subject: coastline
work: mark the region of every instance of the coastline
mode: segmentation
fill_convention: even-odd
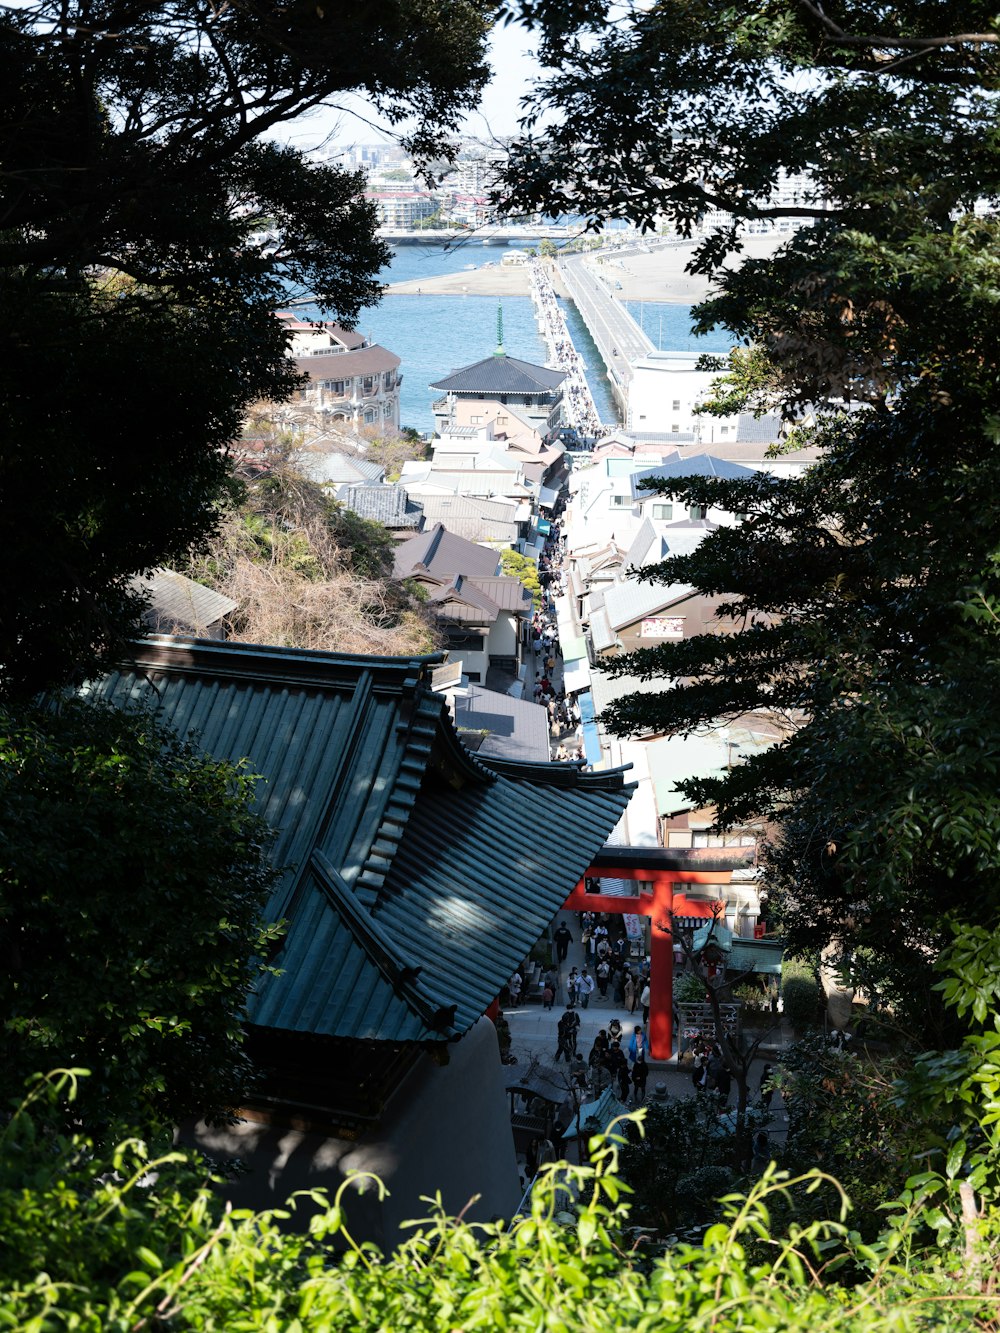
[[[714,287],[704,276],[687,273],[684,269],[694,253],[694,244],[684,243],[648,253],[637,251],[606,255],[603,271],[621,285],[622,298],[629,301],[648,300],[669,304],[691,305],[707,299]],[[385,289],[386,295],[415,295],[419,294],[493,296],[498,297],[531,295],[527,270],[518,266],[501,267],[498,262],[496,267],[465,270],[460,272],[388,284]],[[744,258],[768,258],[788,236],[771,235],[744,237],[744,250],[732,259],[731,267],[737,267]]]

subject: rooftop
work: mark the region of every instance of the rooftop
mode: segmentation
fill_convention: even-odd
[[[545,395],[550,394],[554,397],[565,376],[563,372],[536,365],[502,354],[496,354],[471,365],[457,370],[442,380],[431,384],[431,388],[451,393]]]
[[[255,1029],[398,1044],[453,1041],[477,1021],[542,932],[617,822],[631,794],[621,770],[585,774],[569,766],[474,757],[461,745],[442,696],[429,689],[430,671],[440,658],[377,658],[163,637],[137,642],[132,662],[87,687],[86,693],[123,707],[153,700],[162,719],[218,759],[243,760],[261,778],[255,790],[258,809],[277,832],[271,859],[283,870],[266,910],[268,919],[288,921],[275,973],[262,979],[248,1000],[248,1019]]]

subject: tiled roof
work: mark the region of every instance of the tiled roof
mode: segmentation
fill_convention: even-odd
[[[405,490],[397,484],[379,485],[352,485],[343,487],[339,490],[337,498],[345,507],[360,517],[383,524],[387,528],[400,529],[419,528],[423,518],[423,508],[421,503],[410,500]]]
[[[514,541],[518,534],[518,509],[515,503],[505,500],[495,500],[451,494],[421,497],[425,518],[431,523],[439,522],[450,532],[468,540],[477,539],[487,541]]]
[[[646,564],[657,563],[664,559],[668,552],[666,542],[662,534],[654,525],[651,519],[646,518],[641,524],[626,554],[624,562],[626,567],[640,567]]]
[[[134,578],[132,586],[148,595],[149,605],[143,616],[143,622],[156,632],[167,633],[179,632],[204,635],[208,629],[236,609],[237,603],[228,597],[202,585],[182,574],[164,569],[157,569],[147,578]]]
[[[352,350],[364,346],[366,339],[363,335],[355,331],[350,331],[335,323],[323,322],[318,330],[315,322],[301,320],[291,311],[278,311],[276,316],[290,332],[306,334],[316,339],[317,343],[323,334],[328,334],[338,343],[347,349]]]
[[[303,451],[296,454],[296,464],[306,477],[317,483],[330,483],[335,485],[345,483],[376,484],[384,477],[385,469],[383,465],[338,451]]]
[[[456,371],[446,378],[432,384],[430,388],[457,393],[473,393],[481,395],[504,394],[529,394],[533,396],[554,394],[565,378],[565,373],[529,363],[504,355],[494,355]]]
[[[307,374],[311,380],[338,380],[356,376],[369,375],[398,368],[401,362],[399,357],[382,346],[376,344],[355,350],[327,355],[320,354],[296,357],[296,365],[298,372]]]
[[[481,759],[490,757],[547,762],[550,756],[548,713],[543,706],[471,684],[452,699],[457,727],[473,731],[486,730],[488,734],[476,750]]]
[[[760,475],[753,470],[709,454],[702,453],[694,456],[665,463],[655,468],[643,469],[634,473],[631,478],[633,496],[640,499],[649,497],[649,492],[639,489],[640,482],[652,479],[674,480],[690,477],[711,477],[733,480],[751,479]]]
[[[490,626],[496,621],[500,611],[499,607],[486,592],[481,589],[470,579],[458,575],[429,588],[429,603],[433,606],[435,614],[442,619],[471,625]]]
[[[259,811],[278,832],[271,857],[284,871],[267,908],[267,918],[288,920],[276,974],[263,977],[248,1000],[248,1018],[257,1029],[399,1043],[451,1040],[476,1022],[544,929],[619,819],[631,793],[619,771],[584,774],[568,766],[474,759],[461,745],[441,697],[427,685],[433,659],[359,657],[206,641],[154,638],[135,645],[135,661],[87,688],[89,694],[123,706],[153,698],[161,718],[215,757],[245,761],[261,779],[256,790]]]
[[[489,597],[502,610],[514,611],[520,614],[530,614],[532,607],[531,595],[522,583],[515,577],[503,575],[486,577],[478,576],[465,580],[472,583]]]
[[[637,579],[629,579],[611,586],[605,591],[605,606],[611,628],[619,630],[641,618],[654,615],[664,608],[690,595],[693,591],[690,585],[641,582]]]
[[[738,414],[736,442],[771,445],[781,438],[783,422],[779,413],[768,413],[760,417],[747,412]]]
[[[499,562],[497,552],[449,533],[441,524],[437,523],[419,534],[401,543],[395,553],[394,571],[397,578],[406,578],[421,567],[436,577],[447,577],[457,574],[488,577],[496,574]]]

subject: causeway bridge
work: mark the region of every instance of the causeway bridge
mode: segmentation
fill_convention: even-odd
[[[631,363],[654,351],[654,344],[627,311],[623,302],[616,298],[614,289],[605,277],[586,264],[586,255],[566,257],[558,262],[558,269],[569,298],[573,301],[608,370],[608,377],[623,417],[627,421],[628,395],[632,377]]]

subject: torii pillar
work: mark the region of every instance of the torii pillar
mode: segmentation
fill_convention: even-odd
[[[675,885],[709,885],[722,888],[731,882],[731,868],[696,871],[621,864],[602,865],[599,856],[563,905],[563,910],[579,912],[587,911],[648,916],[651,922],[650,962],[651,968],[648,1036],[650,1057],[658,1061],[670,1060],[672,1054],[673,972],[673,940],[671,925],[674,915],[712,918],[714,902],[688,899],[683,893],[675,893]],[[584,886],[589,877],[635,880],[652,884],[652,892],[625,896],[588,893]]]

